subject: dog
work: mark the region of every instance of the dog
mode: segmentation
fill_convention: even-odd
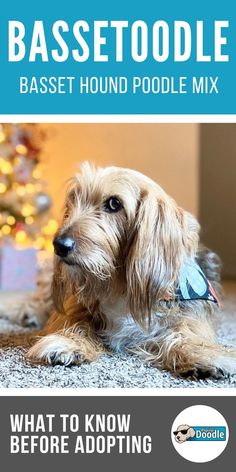
[[[126,350],[136,353],[152,365],[183,377],[195,379],[211,377],[218,379],[236,371],[236,352],[217,343],[214,324],[219,307],[216,292],[220,291],[220,263],[217,255],[199,245],[199,224],[193,216],[179,207],[173,199],[155,182],[137,171],[115,167],[100,168],[84,163],[80,173],[71,179],[68,186],[62,220],[54,240],[55,254],[53,264],[42,273],[38,290],[30,300],[20,307],[15,318],[24,324],[42,324],[48,319],[46,325],[28,352],[27,357],[34,361],[68,366],[94,361],[105,352]]]
[[[196,434],[194,429],[188,425],[180,425],[177,429],[177,430],[173,432],[174,436],[177,443],[181,444],[188,440],[189,439],[195,437],[195,433]]]

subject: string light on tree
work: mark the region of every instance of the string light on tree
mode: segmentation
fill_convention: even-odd
[[[5,241],[14,241],[17,245],[24,246],[32,246],[38,249],[45,249],[51,251],[52,247],[51,241],[57,229],[57,222],[50,217],[49,212],[52,203],[50,198],[45,189],[46,184],[42,179],[41,144],[44,137],[37,124],[0,124],[0,215],[0,240]]]

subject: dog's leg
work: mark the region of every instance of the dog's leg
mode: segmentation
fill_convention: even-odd
[[[12,301],[8,301],[0,306],[0,318],[7,319],[13,323],[21,325],[25,327],[32,327],[41,329],[46,323],[53,308],[53,305],[50,293],[45,294],[45,289],[43,292],[39,289],[33,294],[26,295],[17,299],[13,303]]]
[[[49,258],[43,265],[39,271],[37,281],[37,286],[35,292],[33,293],[18,296],[11,301],[11,294],[9,297],[5,296],[6,302],[1,303],[0,308],[0,318],[4,318],[9,320],[14,323],[27,327],[42,328],[46,323],[53,309],[53,302],[51,294],[51,289],[53,270],[52,258]]]
[[[230,373],[236,373],[236,350],[226,348],[216,342],[213,328],[207,320],[202,320],[186,318],[172,324],[162,329],[159,335],[153,339],[153,341],[147,343],[144,350],[145,357],[155,366],[160,367],[183,377],[197,379],[210,377],[218,379],[224,377]]]
[[[34,361],[43,362],[53,365],[58,364],[69,366],[75,364],[80,364],[85,361],[90,362],[96,360],[105,350],[102,343],[96,335],[92,325],[92,315],[88,313],[84,308],[76,306],[76,310],[72,311],[70,306],[68,313],[63,315],[55,313],[51,316],[45,329],[41,334],[37,341],[30,349],[27,354],[28,358]]]

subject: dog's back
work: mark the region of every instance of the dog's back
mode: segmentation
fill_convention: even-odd
[[[211,283],[214,289],[221,295],[221,272],[222,264],[219,256],[211,250],[201,244],[198,250],[196,260],[199,265],[207,278]]]

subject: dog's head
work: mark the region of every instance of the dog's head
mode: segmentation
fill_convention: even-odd
[[[99,299],[114,291],[119,291],[126,295],[131,313],[137,320],[141,321],[149,316],[157,301],[173,297],[181,263],[186,255],[190,256],[195,253],[198,243],[198,224],[192,216],[178,207],[174,201],[152,180],[136,171],[114,167],[97,168],[84,163],[80,173],[73,178],[68,187],[63,221],[54,241],[56,257],[56,267],[54,281],[54,290],[57,302],[59,292],[63,295],[63,286],[70,285],[71,289],[78,291],[84,300]]]
[[[180,425],[174,433],[176,442],[177,442],[180,444],[195,436],[195,430],[191,427],[189,425],[183,424],[185,425]]]

